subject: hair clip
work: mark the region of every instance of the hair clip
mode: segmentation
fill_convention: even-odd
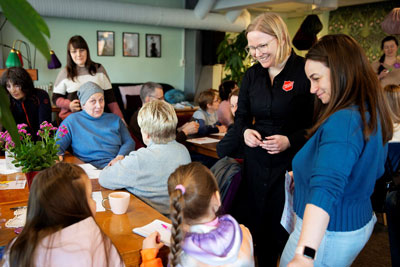
[[[178,184],[175,188],[175,191],[177,189],[181,190],[183,196],[185,194],[185,190],[186,190],[184,186],[182,184]]]

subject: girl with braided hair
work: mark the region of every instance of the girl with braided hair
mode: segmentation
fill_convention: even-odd
[[[170,255],[169,260],[170,266],[254,266],[252,237],[248,229],[244,225],[239,225],[233,217],[226,215],[218,217],[216,214],[221,204],[217,183],[211,171],[198,161],[178,167],[170,176],[168,182],[168,190],[170,198],[170,217],[172,222]],[[160,259],[155,257],[162,244],[158,242],[158,233],[154,233],[144,240],[142,254],[143,262],[141,267],[154,266],[162,266]]]

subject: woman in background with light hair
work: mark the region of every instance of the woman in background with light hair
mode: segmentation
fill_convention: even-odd
[[[175,141],[176,133],[177,117],[173,106],[162,100],[155,100],[144,104],[140,110],[138,116],[138,123],[141,129],[143,140],[147,147],[132,152],[127,156],[113,165],[105,168],[100,174],[99,178],[99,182],[102,186],[113,190],[124,188],[144,201],[165,215],[169,215],[169,199],[167,187],[168,178],[173,171],[181,165],[186,164],[191,162],[190,156],[185,146]]]
[[[258,260],[259,266],[276,266],[277,260],[288,238],[288,234],[280,224],[284,203],[284,183],[286,170],[291,170],[291,161],[294,155],[302,146],[305,142],[305,130],[311,126],[313,110],[313,98],[309,92],[310,84],[304,72],[304,59],[296,55],[291,48],[291,42],[286,25],[279,15],[272,13],[262,13],[247,27],[246,34],[248,42],[247,51],[258,63],[247,70],[241,85],[237,110],[235,116],[234,130],[243,138],[245,143],[244,154],[244,184],[241,188],[240,196],[241,202],[237,208],[235,214],[242,224],[248,225],[252,233],[256,245],[255,250]]]
[[[384,91],[386,95],[389,106],[389,109],[390,113],[393,123],[393,136],[390,142],[400,142],[400,85],[397,85],[392,84],[384,86]]]

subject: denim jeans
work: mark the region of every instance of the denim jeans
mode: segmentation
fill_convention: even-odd
[[[344,232],[340,232],[326,231],[326,232],[317,251],[316,258],[314,262],[314,266],[326,266],[339,267],[350,266],[369,239],[376,223],[376,217],[374,213],[371,220],[363,227],[357,230]],[[291,234],[283,252],[280,262],[280,266],[286,266],[293,259],[302,228],[302,219],[296,216],[296,222],[294,231]]]

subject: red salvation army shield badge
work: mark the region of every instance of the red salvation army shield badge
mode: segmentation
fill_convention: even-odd
[[[286,91],[291,91],[293,89],[294,81],[284,81],[284,83],[282,87],[283,90]]]

